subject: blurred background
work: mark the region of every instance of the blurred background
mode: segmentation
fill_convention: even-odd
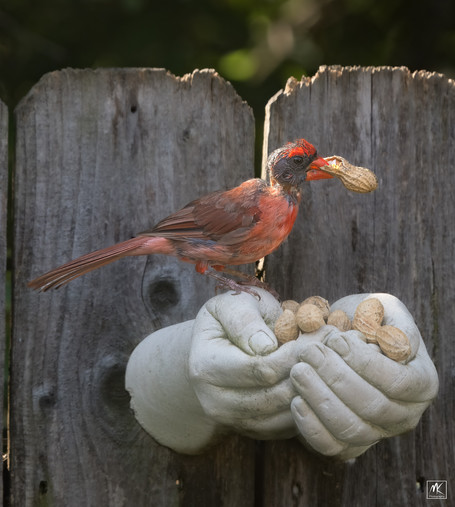
[[[253,108],[257,124],[256,172],[259,176],[264,110],[269,99],[286,84],[288,77],[313,76],[320,65],[407,66],[411,71],[424,69],[444,73],[449,77],[455,77],[455,0],[287,0],[0,0],[0,98],[8,105],[11,116],[16,105],[45,73],[67,67],[163,67],[180,76],[199,68],[213,68],[233,84],[238,93]],[[14,128],[10,121],[10,165],[14,160]]]
[[[284,86],[289,76],[313,75],[321,64],[360,65],[365,66],[393,65],[409,67],[411,71],[424,69],[443,73],[455,78],[455,0],[272,0],[170,0],[166,1],[124,0],[0,0],[0,98],[12,109],[44,73],[66,67],[163,67],[180,76],[197,68],[214,68],[235,87],[239,94],[253,107],[257,120],[262,123],[265,105],[270,97]]]

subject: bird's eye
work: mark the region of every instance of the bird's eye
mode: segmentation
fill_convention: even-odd
[[[294,156],[292,160],[295,165],[298,165],[302,164],[303,160],[303,157],[299,156]]]

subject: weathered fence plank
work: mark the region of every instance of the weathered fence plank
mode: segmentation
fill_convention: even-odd
[[[424,479],[449,479],[455,475],[453,452],[454,433],[453,372],[455,349],[453,342],[455,291],[455,230],[453,226],[455,175],[452,165],[455,155],[455,84],[443,76],[421,72],[412,74],[405,68],[330,68],[321,69],[315,77],[297,82],[291,79],[285,91],[278,94],[268,103],[264,152],[268,153],[286,140],[304,136],[317,146],[321,155],[338,154],[357,164],[372,168],[379,178],[379,188],[372,195],[357,195],[347,192],[338,180],[316,182],[306,186],[303,196],[300,216],[287,244],[268,258],[266,266],[267,279],[283,296],[301,300],[310,295],[319,294],[332,301],[357,292],[389,292],[402,299],[414,316],[438,370],[441,384],[439,398],[426,412],[415,432],[381,442],[358,459],[354,465],[338,465],[311,457],[295,442],[276,442],[265,445],[264,496],[266,505],[425,505]]]
[[[131,237],[197,196],[214,189],[232,186],[253,175],[254,124],[250,109],[218,75],[204,71],[180,79],[160,70],[61,71],[45,76],[18,106],[15,189],[14,309],[11,392],[11,461],[12,505],[185,505],[269,506],[338,505],[425,505],[425,495],[419,485],[426,479],[450,479],[455,473],[451,447],[454,415],[451,367],[455,360],[451,336],[455,295],[453,207],[454,173],[450,167],[455,144],[455,84],[442,76],[397,69],[323,68],[314,78],[288,82],[287,89],[274,97],[268,105],[264,152],[268,152],[285,141],[302,136],[316,144],[321,155],[338,154],[376,171],[381,185],[373,195],[355,195],[345,190],[338,181],[314,182],[305,187],[301,215],[288,242],[266,261],[266,276],[284,297],[302,298],[317,293],[331,300],[356,292],[387,291],[401,298],[414,315],[441,377],[440,395],[414,432],[379,443],[351,465],[336,464],[310,454],[294,440],[254,444],[249,439],[232,438],[202,457],[183,457],[157,445],[140,429],[128,407],[130,401],[124,389],[124,366],[134,346],[154,329],[193,317],[202,303],[213,294],[213,284],[194,273],[194,268],[160,256],[126,259],[77,280],[62,290],[39,295],[25,288],[27,280],[79,254]]]
[[[27,280],[76,256],[133,236],[205,192],[237,185],[253,175],[254,121],[249,106],[242,102],[231,86],[211,71],[198,71],[179,79],[163,70],[132,69],[87,71],[67,70],[45,75],[16,108],[17,134],[15,189],[15,308],[12,351],[11,414],[12,506],[45,505],[85,506],[168,505],[250,505],[254,494],[254,442],[233,438],[204,457],[183,457],[155,444],[140,428],[129,409],[129,398],[124,389],[124,365],[138,341],[157,328],[194,317],[200,306],[214,294],[214,284],[194,272],[194,267],[160,256],[124,259],[71,283],[67,288],[39,295],[26,288]]]
[[[6,294],[6,272],[7,250],[7,206],[8,184],[8,109],[4,103],[0,100],[0,377],[3,381],[5,373],[5,351],[6,329],[5,317],[6,315],[6,302],[5,298]],[[0,389],[0,419],[2,422],[2,434],[5,427],[4,402],[4,389]],[[3,498],[3,480],[0,480],[0,498]]]

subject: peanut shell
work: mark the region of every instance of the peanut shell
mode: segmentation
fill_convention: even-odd
[[[340,179],[345,187],[349,190],[359,193],[366,193],[374,191],[377,187],[378,183],[377,179],[374,173],[368,169],[350,164],[347,160],[339,156],[335,155],[324,159],[330,164],[322,168],[324,171]]]
[[[322,311],[324,320],[328,320],[327,319],[330,313],[330,306],[328,301],[320,296],[312,296],[307,298],[300,304],[311,304],[318,307],[321,311]]]
[[[350,320],[346,313],[342,310],[338,309],[330,313],[327,320],[327,324],[332,325],[336,327],[341,331],[347,331],[352,329],[352,325]]]
[[[370,298],[363,301],[357,306],[352,323],[352,328],[361,332],[365,335],[368,343],[377,343],[376,338],[376,331],[381,325],[384,315],[384,309],[382,303],[376,298]]]
[[[302,304],[299,308],[295,317],[297,322],[298,327],[304,332],[309,333],[313,332],[317,330],[325,324],[322,310],[316,306],[312,304]]]
[[[299,335],[299,328],[296,322],[295,314],[289,309],[285,309],[275,322],[274,331],[275,335],[279,343],[285,343],[289,341],[297,339]]]
[[[376,338],[380,348],[386,356],[396,361],[404,361],[411,355],[411,347],[409,339],[404,332],[395,326],[385,325],[386,326],[379,327],[376,332]]]
[[[294,314],[296,313],[300,305],[297,301],[291,300],[286,300],[281,303],[281,306],[283,310],[287,309],[291,310]]]

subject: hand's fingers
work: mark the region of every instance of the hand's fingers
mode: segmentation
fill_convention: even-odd
[[[308,340],[304,337],[284,344],[275,351],[267,355],[261,356],[257,355],[253,356],[246,354],[226,338],[224,330],[220,328],[219,322],[203,307],[193,326],[193,341],[189,361],[189,374],[193,382],[231,388],[270,387],[289,377],[290,370],[299,360],[300,353],[306,345]],[[331,330],[331,326],[324,326],[321,330],[313,334],[312,339],[322,341]]]
[[[326,339],[325,344],[334,351],[361,377],[384,394],[388,398],[400,401],[411,402],[427,402],[436,396],[438,388],[437,374],[433,364],[427,354],[423,342],[420,348],[416,358],[406,365],[394,361],[379,353],[372,347],[358,339],[356,332],[333,333]]]
[[[254,355],[264,355],[276,350],[278,344],[275,336],[267,324],[275,321],[281,312],[279,303],[266,291],[259,289],[255,289],[261,296],[261,301],[247,293],[236,294],[226,293],[215,297],[208,301],[205,306],[209,312],[220,324],[225,331],[228,339],[247,354]]]
[[[246,388],[242,390],[216,386],[207,384],[195,385],[195,390],[199,400],[205,411],[210,417],[220,422],[227,424],[235,423],[240,420],[248,418],[254,419],[257,417],[269,416],[289,409],[290,404],[292,399],[296,393],[289,378],[268,389],[260,388]]]
[[[248,355],[227,339],[218,322],[203,308],[199,315],[206,313],[201,319],[195,321],[193,329],[193,340],[189,360],[189,374],[193,381],[224,387],[242,388],[257,387],[269,387],[289,376],[290,368],[297,362],[298,354],[296,350],[296,342],[285,344],[273,353],[267,356],[254,356]]]
[[[316,373],[341,401],[363,420],[374,424],[394,433],[405,431],[415,426],[419,420],[420,416],[427,406],[426,402],[412,404],[391,400],[383,393],[360,376],[335,352],[323,344],[314,343],[309,345],[301,354],[301,359],[306,363],[312,366]],[[381,352],[373,351],[371,357],[382,356]],[[370,369],[375,368],[375,358],[370,364]],[[366,344],[359,338],[359,342],[363,345]],[[384,370],[383,375],[387,376]]]
[[[370,445],[384,436],[384,432],[372,424],[368,424],[364,421],[339,399],[320,377],[310,365],[303,363],[299,363],[291,370],[291,377],[302,397],[330,433],[337,439],[350,444],[359,446]]]
[[[273,297],[269,292],[261,288],[258,292],[262,298],[258,302],[259,308],[261,315],[265,322],[269,327],[273,329],[275,322],[283,311],[280,304],[278,300]],[[257,291],[257,288],[254,289]]]
[[[328,456],[334,456],[339,454],[346,448],[348,444],[338,441],[327,429],[304,400],[299,396],[294,398],[291,404],[291,413],[302,437],[310,444],[313,449],[322,454]]]
[[[314,450],[326,456],[336,456],[342,459],[349,459],[358,456],[367,450],[372,444],[364,446],[351,446],[344,442],[337,440],[323,425],[319,419],[305,401],[301,397],[297,397],[292,401],[291,410],[295,423],[300,431],[300,436],[306,444],[311,446]]]
[[[336,309],[340,309],[346,312],[348,316],[352,319],[358,304],[368,298],[376,298],[381,302],[384,308],[384,317],[382,325],[389,325],[397,327],[404,332],[410,341],[411,349],[411,353],[406,362],[411,361],[416,355],[421,342],[421,336],[412,316],[404,304],[397,298],[389,294],[379,293],[374,294],[360,294],[347,296],[337,301],[331,307],[332,311]]]
[[[288,404],[285,410],[281,412],[268,415],[259,415],[255,417],[248,417],[244,419],[236,421],[235,426],[237,432],[245,436],[261,440],[280,439],[287,439],[296,436],[298,433]]]

